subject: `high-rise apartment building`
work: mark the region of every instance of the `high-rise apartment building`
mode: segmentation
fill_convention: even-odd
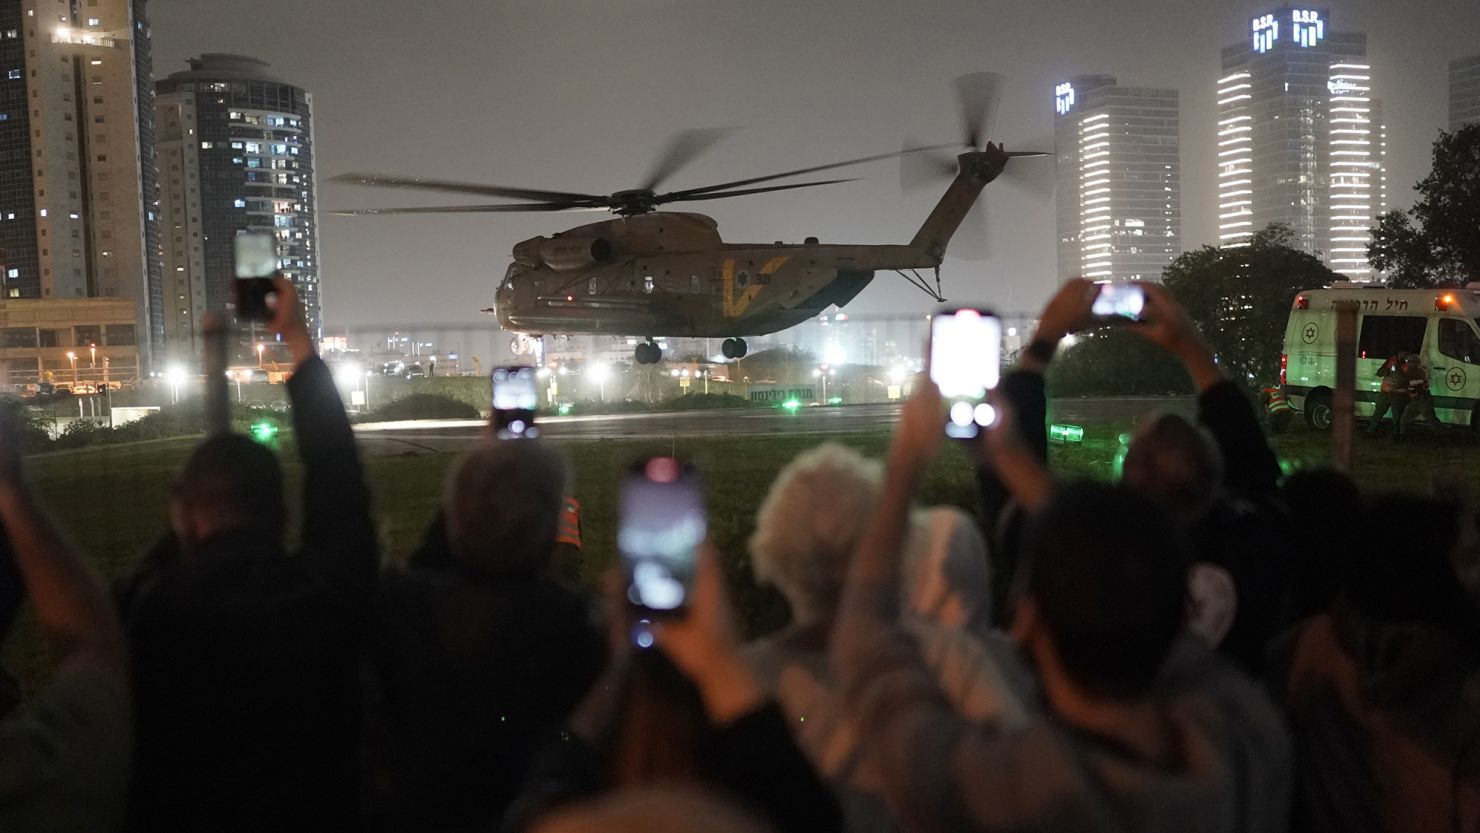
[[[150,32],[143,0],[0,0],[0,191],[0,296],[6,299],[128,298],[137,308],[136,328],[111,327],[109,336],[136,346],[146,362],[163,337],[155,315],[160,298],[153,149],[153,106]]]
[[[1222,77],[1218,84],[1218,165],[1220,242],[1224,245],[1244,245],[1253,233],[1275,221],[1291,227],[1298,247],[1323,257],[1331,269],[1359,281],[1373,277],[1365,255],[1371,225],[1384,206],[1384,142],[1378,107],[1372,93],[1365,34],[1331,30],[1327,9],[1285,6],[1252,18],[1244,40],[1222,50]]]
[[[276,237],[282,274],[295,283],[311,331],[317,339],[321,334],[311,94],[271,76],[264,62],[244,56],[208,54],[189,61],[190,68],[159,82],[157,90],[164,280],[164,314],[169,355],[186,360],[199,356],[197,320],[205,310],[223,310],[231,303],[235,237],[242,232],[268,232]]]
[[[1058,240],[1058,270],[1061,281],[1078,274],[1096,280],[1127,280],[1160,279],[1163,269],[1182,251],[1181,228],[1179,137],[1179,103],[1177,90],[1121,86],[1109,75],[1082,75],[1055,86],[1055,148],[1057,163],[1055,194]]]
[[[1449,66],[1449,125],[1451,132],[1469,124],[1480,123],[1480,54],[1452,61]]]

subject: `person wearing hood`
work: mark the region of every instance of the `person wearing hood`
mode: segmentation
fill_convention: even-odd
[[[826,667],[826,647],[850,555],[867,528],[869,513],[882,487],[882,466],[844,446],[828,443],[802,453],[781,471],[758,512],[756,530],[749,543],[757,580],[775,586],[787,600],[793,619],[784,629],[748,644],[744,655],[765,688],[777,698],[802,749],[837,792],[850,831],[895,829],[875,794],[880,787],[857,763],[862,738],[843,714],[835,680]],[[990,568],[983,540],[972,519],[950,507],[913,511],[906,569],[900,595],[906,611],[905,627],[918,640],[927,665],[959,713],[972,720],[993,720],[1014,726],[1026,723],[1032,692],[1031,677],[1003,633],[991,629]]]
[[[303,464],[301,549],[290,555],[285,540],[287,514],[282,473],[274,452],[246,437],[230,433],[209,437],[196,448],[172,484],[169,497],[170,532],[147,554],[139,570],[120,588],[119,604],[130,645],[135,696],[136,763],[129,829],[155,831],[187,830],[346,829],[358,823],[360,734],[359,658],[376,581],[378,551],[367,486],[351,428],[328,366],[316,355],[292,282],[275,278],[276,306],[267,325],[293,353],[294,371],[287,384],[293,414],[294,442]]]

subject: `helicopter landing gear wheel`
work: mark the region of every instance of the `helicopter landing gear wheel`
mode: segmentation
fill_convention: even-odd
[[[639,365],[656,364],[662,360],[662,350],[657,344],[651,341],[639,343],[635,349],[635,360]]]
[[[722,343],[721,348],[721,352],[724,357],[730,359],[737,359],[744,358],[748,352],[748,346],[743,338],[727,338]]]
[[[521,333],[514,336],[511,340],[510,347],[513,354],[517,356],[524,356],[534,354],[542,342],[543,337],[535,335]]]

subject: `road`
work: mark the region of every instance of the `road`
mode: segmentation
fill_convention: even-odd
[[[639,414],[545,417],[539,422],[547,438],[561,440],[601,440],[652,437],[817,435],[833,435],[889,429],[898,419],[900,405],[896,403],[834,407],[810,407],[791,413],[781,409],[748,409]],[[368,454],[388,454],[457,452],[478,441],[483,422],[479,420],[440,420],[356,425],[359,442]],[[1196,406],[1193,397],[1149,398],[1065,399],[1052,401],[1053,420],[1067,423],[1127,420],[1151,411],[1168,410],[1191,415]]]

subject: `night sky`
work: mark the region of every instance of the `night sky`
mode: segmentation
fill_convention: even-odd
[[[949,81],[966,72],[998,71],[1007,81],[994,135],[1011,149],[1052,149],[1053,84],[1072,74],[1105,72],[1128,84],[1181,89],[1184,247],[1215,239],[1214,96],[1220,48],[1244,37],[1249,16],[1279,5],[1198,0],[984,2],[980,0],[434,0],[375,3],[357,0],[152,0],[155,75],[183,70],[185,58],[204,52],[244,53],[270,62],[276,75],[315,94],[318,178],[364,170],[600,194],[635,186],[671,133],[688,127],[733,126],[743,128],[666,184],[691,187],[898,149],[906,138],[940,143],[960,137]],[[327,215],[327,209],[457,202],[436,197],[327,184],[319,188],[326,334],[336,325],[476,321],[518,240],[600,219],[593,214],[346,218]],[[1480,51],[1480,0],[1355,0],[1329,4],[1330,28],[1367,32],[1375,95],[1383,99],[1389,131],[1389,194],[1393,207],[1408,207],[1412,183],[1426,174],[1431,140],[1447,122],[1447,61]],[[825,188],[687,205],[717,218],[726,241],[907,242],[946,184],[901,194],[897,163],[877,163],[844,172],[864,181]],[[1055,263],[1051,159],[1012,163],[1040,168],[987,186],[991,257],[983,261],[946,261],[946,295],[954,300],[988,303],[1003,311],[1033,311],[1053,288]],[[849,311],[926,311],[932,303],[896,276],[881,274]]]

